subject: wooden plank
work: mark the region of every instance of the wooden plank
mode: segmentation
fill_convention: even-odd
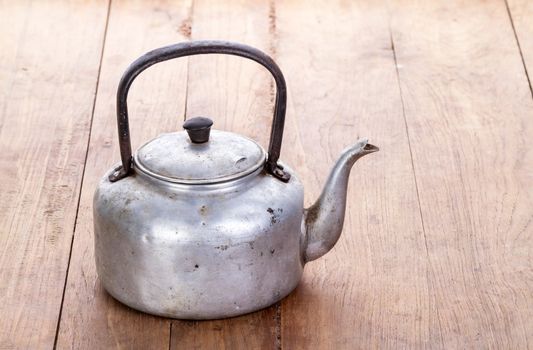
[[[433,314],[432,300],[427,283],[427,255],[419,212],[416,190],[388,26],[386,5],[376,2],[323,1],[302,4],[297,1],[279,1],[276,7],[276,26],[278,33],[277,57],[286,75],[289,91],[288,129],[282,157],[298,171],[306,189],[306,204],[310,205],[319,194],[327,175],[343,148],[352,144],[361,136],[366,136],[382,150],[359,161],[354,167],[349,186],[348,203],[344,232],[336,246],[328,255],[306,266],[303,279],[296,291],[282,303],[282,349],[348,349],[429,347],[439,336],[431,334],[428,326]]]
[[[3,1],[0,6],[0,132],[0,273],[0,349],[20,348],[24,349],[53,348],[58,321],[84,164],[107,11],[107,1],[73,1],[68,3],[29,1]]]
[[[515,34],[518,41],[522,56],[523,62],[529,76],[529,84],[531,90],[531,78],[533,74],[533,41],[530,39],[533,35],[533,2],[526,0],[506,0],[514,29]]]
[[[258,140],[264,147],[268,147],[269,133],[272,120],[274,91],[273,82],[265,69],[256,63],[246,59],[227,55],[197,56],[190,62],[189,71],[187,103],[187,115],[191,117],[201,115],[211,116],[215,122],[215,128],[239,133]],[[251,1],[227,0],[222,3],[214,0],[198,0],[194,3],[191,40],[214,39],[234,41],[254,46],[270,54],[271,48],[275,39],[271,21],[269,17],[270,6],[260,1]]]
[[[393,16],[392,29],[407,120],[430,262],[429,285],[436,313],[430,319],[431,334],[440,333],[440,342],[434,345],[444,348],[497,348],[526,349],[533,343],[533,275],[532,262],[533,154],[529,143],[533,137],[533,103],[517,46],[504,1],[495,1],[395,2],[392,6]]]
[[[103,289],[98,281],[94,264],[92,198],[96,184],[106,171],[119,161],[119,155],[116,126],[115,103],[116,87],[123,72],[132,61],[148,50],[186,40],[188,18],[191,4],[187,1],[165,1],[145,2],[113,1],[111,9],[88,157],[65,298],[58,340],[58,348],[91,349],[123,348],[128,349],[168,349],[170,336],[170,322],[166,319],[147,315],[130,309],[111,298]],[[183,59],[158,64],[140,75],[134,84],[129,97],[130,123],[134,148],[163,132],[173,131],[181,127],[185,104],[187,60]]]
[[[9,87],[13,84],[13,80],[17,75],[20,69],[15,69],[17,63],[17,56],[19,52],[19,46],[24,41],[27,30],[27,25],[30,15],[29,7],[32,0],[26,0],[15,3],[4,1],[0,2],[0,14],[2,17],[2,21],[0,24],[2,31],[2,35],[0,35],[0,43],[2,48],[5,48],[0,55],[0,90],[2,93],[0,96],[0,106],[6,106],[9,95]],[[0,116],[2,119],[5,115],[4,111]]]
[[[189,66],[187,105],[187,117],[206,116],[213,118],[215,128],[243,134],[259,141],[265,147],[268,143],[269,131],[273,111],[272,107],[273,91],[269,75],[261,66],[242,58],[219,55],[215,56],[198,56],[190,59]],[[276,306],[265,310],[240,317],[224,320],[196,322],[173,321],[171,336],[171,349],[268,349],[276,347]],[[271,46],[272,35],[269,18],[269,4],[259,1],[200,1],[196,0],[192,13],[192,39],[220,39],[246,43],[268,52]]]

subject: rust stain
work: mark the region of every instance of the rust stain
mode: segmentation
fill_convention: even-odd
[[[275,210],[269,207],[266,211],[270,214],[270,218],[271,226],[278,222],[279,222],[280,216],[283,211],[283,209],[281,208],[277,208],[277,210]]]
[[[202,216],[206,216],[208,211],[207,207],[204,205],[202,205],[199,210],[200,215]]]

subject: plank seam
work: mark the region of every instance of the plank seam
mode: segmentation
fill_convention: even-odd
[[[185,122],[187,118],[187,107],[188,99],[189,87],[188,89],[189,83],[189,70],[190,58],[186,58],[187,62],[186,71],[187,69],[186,76],[186,80],[187,82],[185,88],[185,95],[184,108],[183,121]]]
[[[281,350],[282,348],[281,333],[281,327],[282,309],[281,305],[281,301],[275,304],[275,317],[274,315],[275,322],[275,349],[277,350]]]
[[[402,110],[402,114],[404,121],[405,129],[411,162],[411,164],[413,175],[417,198],[420,219],[421,221],[422,231],[428,266],[429,264],[426,278],[429,286],[429,274],[432,270],[431,262],[429,256],[430,256],[428,247],[426,230],[422,210],[418,183],[414,163],[414,159],[410,139],[409,129],[406,116],[404,99],[401,84],[397,58],[392,29],[389,23],[389,31],[391,46],[395,68],[400,99]],[[441,321],[438,308],[435,308],[436,317],[438,322],[440,334],[443,334]],[[441,336],[441,345],[444,346],[443,340]]]
[[[526,77],[531,95],[533,99],[533,90],[531,81],[521,46],[518,36],[517,31],[514,24],[512,13],[508,4],[508,0],[504,0],[504,2],[508,16],[513,32],[517,46],[520,56]],[[524,331],[526,343],[526,348],[530,349],[529,348],[527,333],[524,328]],[[521,314],[519,314],[520,320],[521,318],[522,328],[524,327],[524,323]]]
[[[168,350],[171,350],[172,349],[171,344],[172,346],[172,331],[173,321],[169,322],[170,325],[169,326],[169,341]]]
[[[189,75],[190,57],[186,57],[187,62],[186,71],[186,83],[185,90],[184,113],[183,120],[184,122],[187,118],[188,97],[189,89]],[[190,4],[190,7],[187,16],[187,20],[190,26],[190,31],[187,36],[187,40],[192,40],[193,23],[194,13],[194,8],[195,2],[196,1],[192,0]]]
[[[529,88],[532,97],[533,99],[533,89],[531,81],[528,72],[522,49],[520,43],[514,23],[508,2],[508,0],[504,0],[507,12],[516,42],[521,59],[525,74],[528,82]]]
[[[430,255],[429,252],[427,242],[425,226],[422,212],[421,207],[421,203],[419,194],[419,190],[417,181],[412,150],[411,145],[408,124],[406,118],[405,108],[399,74],[398,65],[394,43],[393,38],[392,31],[390,31],[390,35],[391,47],[393,55],[394,62],[398,85],[402,110],[402,114],[404,121],[405,128],[410,156],[411,161],[411,165],[414,179],[418,205],[422,228],[424,237],[424,241],[426,250],[426,254]]]
[[[101,70],[105,47],[109,21],[111,5],[112,0],[109,0],[106,13],[106,17],[102,44],[101,49],[94,94],[92,106],[91,117],[89,123],[89,132],[86,145],[86,150],[83,165],[82,175],[79,189],[77,206],[76,210],[72,236],[71,238],[70,247],[62,295],[58,318],[56,328],[53,349],[56,349],[58,340],[61,321],[67,285],[69,273],[75,234],[77,226],[80,203],[81,203],[81,195],[83,187],[88,156],[93,124],[97,96],[98,94]]]

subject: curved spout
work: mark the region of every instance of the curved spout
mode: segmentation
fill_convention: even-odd
[[[353,165],[357,160],[365,155],[378,151],[379,148],[368,143],[368,139],[361,139],[354,145],[344,150],[339,159],[331,171],[327,181],[321,194],[317,201],[310,207],[304,210],[304,216],[306,231],[306,242],[304,256],[306,262],[314,260],[320,257],[326,253],[335,245],[341,234],[345,215],[346,202],[348,181],[351,169]]]

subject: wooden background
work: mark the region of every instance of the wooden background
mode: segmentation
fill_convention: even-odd
[[[325,0],[309,1],[166,0],[153,1],[97,0],[61,1],[0,1],[0,349],[107,349],[354,349],[358,348],[517,349],[533,347],[533,220],[533,102],[530,77],[533,72],[533,2],[528,0],[416,1]],[[93,261],[92,194],[99,177],[119,159],[115,121],[115,92],[120,76],[130,62],[146,51],[164,45],[194,39],[225,39],[251,44],[271,54],[284,71],[290,92],[282,159],[297,170],[306,187],[306,206],[314,200],[339,152],[360,136],[368,136],[382,151],[358,162],[351,177],[345,231],[336,247],[326,257],[307,265],[303,280],[292,295],[269,309],[238,318],[204,322],[188,322],[154,317],[131,310],[110,298],[100,286]],[[272,112],[273,86],[269,76],[256,64],[234,57],[212,56],[177,60],[150,68],[135,83],[129,100],[134,147],[162,132],[180,129],[184,116],[208,115],[214,118],[216,127],[245,134],[266,145]]]

